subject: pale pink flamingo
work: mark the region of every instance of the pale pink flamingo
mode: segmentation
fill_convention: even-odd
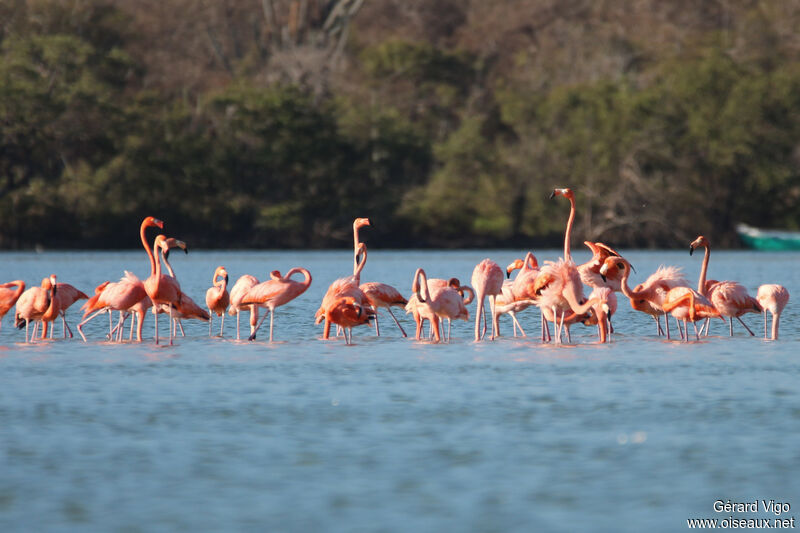
[[[66,339],[67,333],[71,339],[73,334],[66,321],[65,314],[67,309],[80,299],[89,299],[87,295],[70,284],[59,282],[57,288],[57,295],[59,306],[59,311],[62,321],[62,336]],[[50,338],[53,338],[54,328],[50,330]]]
[[[49,278],[44,278],[40,286],[32,287],[23,292],[17,301],[15,311],[15,326],[20,329],[25,326],[26,342],[34,342],[38,329],[38,321],[54,320],[58,313],[57,286],[56,277],[53,273]],[[29,321],[35,321],[33,330],[29,338]]]
[[[484,306],[485,296],[489,297],[492,316],[492,333],[491,340],[494,340],[498,333],[499,328],[498,319],[498,315],[496,309],[496,299],[498,295],[502,294],[503,278],[503,271],[495,262],[487,258],[480,262],[474,269],[472,274],[471,283],[477,303],[475,325],[475,341],[480,341],[485,335],[487,327]],[[480,328],[480,321],[482,315],[483,317],[483,332]]]
[[[182,324],[182,320],[189,319],[196,319],[210,322],[210,314],[200,307],[191,297],[179,290],[179,296],[172,313],[172,335],[177,337],[177,328],[180,328],[181,333],[185,338],[185,334]],[[180,240],[159,235],[156,239],[154,247],[159,249],[165,265],[171,277],[176,279],[176,275],[168,259],[171,248],[180,248],[188,255],[188,248],[185,242]],[[168,313],[169,309],[166,305],[162,304],[158,306],[159,313]]]
[[[25,289],[25,282],[17,279],[16,281],[8,282],[0,285],[0,329],[2,326],[2,319],[15,304]],[[11,290],[12,286],[16,289]]]
[[[82,330],[85,325],[97,316],[105,312],[109,312],[109,321],[111,321],[111,312],[120,311],[120,329],[124,322],[122,313],[127,313],[138,304],[148,298],[142,281],[132,273],[125,271],[124,276],[117,282],[105,282],[96,288],[95,293],[82,307],[85,311],[83,320],[78,324],[77,328],[83,340],[87,340]],[[142,314],[139,314],[138,340],[141,341]],[[110,329],[109,338],[112,338],[114,330]]]
[[[315,314],[315,323],[320,324],[324,319],[323,339],[327,340],[330,335],[331,321],[327,319],[328,311],[334,304],[338,307],[335,316],[345,316],[358,317],[362,315],[354,309],[350,312],[346,312],[339,308],[348,304],[341,299],[347,297],[361,308],[371,308],[369,301],[363,291],[359,288],[360,280],[360,274],[366,264],[367,256],[367,248],[363,243],[359,243],[359,249],[354,258],[355,271],[353,275],[335,280],[329,287],[323,298],[321,305]],[[373,309],[370,318],[375,317]],[[358,324],[363,324],[369,321],[365,321]]]
[[[430,283],[423,269],[417,268],[412,283],[412,290],[415,302],[415,320],[417,324],[416,338],[420,341],[422,320],[429,320],[435,342],[441,342],[440,325],[440,319],[448,319],[449,323],[453,320],[468,320],[469,315],[463,296],[464,290],[472,293],[472,289],[468,287],[462,287],[456,278],[452,278],[444,284],[438,282]],[[447,341],[450,339],[450,328],[448,327]]]
[[[428,291],[432,294],[434,298],[442,291],[448,289],[454,290],[459,294],[462,303],[456,308],[446,310],[450,312],[441,313],[440,316],[448,321],[448,327],[447,340],[449,343],[451,330],[451,323],[453,319],[457,319],[468,320],[468,313],[466,306],[474,300],[474,291],[468,286],[461,285],[457,278],[451,278],[447,280],[438,278],[426,279]],[[427,306],[423,309],[423,305],[417,297],[416,292],[413,291],[405,307],[406,313],[411,313],[416,325],[416,340],[421,339],[423,325],[426,320],[430,323],[429,336],[432,340],[434,336],[433,329],[433,325],[430,319],[431,312]]]
[[[632,308],[636,310],[653,316],[657,324],[657,335],[663,334],[659,319],[660,315],[665,315],[666,329],[667,338],[670,338],[668,316],[664,311],[662,306],[667,293],[672,288],[690,286],[679,267],[660,265],[656,272],[650,275],[644,283],[638,285],[633,289],[629,288],[628,281],[632,268],[629,262],[621,257],[610,256],[605,261],[599,272],[602,276],[612,272],[619,276],[621,291],[629,300]]]
[[[379,307],[386,309],[400,330],[404,338],[408,336],[397,319],[392,312],[391,307],[394,306],[403,308],[409,303],[396,288],[384,283],[374,282],[367,282],[359,286],[366,296],[369,303],[376,312],[375,319],[375,323],[376,335],[380,336],[377,311]]]
[[[690,244],[690,256],[698,246],[703,246],[705,250],[697,291],[706,296],[723,317],[729,317],[729,335],[733,336],[733,318],[737,319],[753,337],[755,335],[740,317],[747,312],[760,313],[762,310],[756,299],[750,296],[744,286],[734,281],[723,281],[712,284],[706,284],[706,277],[710,255],[710,243],[707,238],[701,235]]]
[[[596,300],[598,303],[592,307],[593,313],[584,323],[586,325],[597,325],[600,341],[602,343],[608,342],[609,335],[613,332],[611,328],[611,319],[616,312],[618,306],[618,302],[616,294],[611,287],[595,287],[589,295],[589,300]]]
[[[606,276],[600,275],[600,270],[606,259],[610,257],[618,257],[621,255],[613,249],[601,242],[595,242],[585,241],[584,244],[592,251],[593,255],[591,259],[587,262],[576,267],[583,283],[593,288],[604,287],[609,287],[614,291],[621,292],[621,275],[616,275],[610,271]]]
[[[784,287],[777,284],[763,284],[758,289],[756,298],[763,310],[764,320],[764,335],[767,340],[767,310],[771,313],[773,318],[771,332],[771,340],[777,340],[781,313],[789,301],[789,291]]]
[[[253,334],[256,325],[258,321],[258,306],[254,304],[252,305],[242,305],[241,303],[247,292],[253,287],[260,283],[258,279],[251,275],[245,274],[238,279],[232,288],[230,294],[230,304],[228,310],[229,315],[236,316],[237,322],[237,340],[240,340],[240,324],[239,320],[241,312],[245,310],[250,310],[250,334]]]
[[[207,290],[206,295],[206,304],[208,308],[211,319],[209,321],[209,335],[211,337],[213,316],[215,314],[221,318],[220,337],[222,337],[224,332],[224,315],[230,303],[230,296],[227,290],[228,278],[228,274],[226,270],[223,266],[219,266],[215,271],[212,280],[212,287]]]
[[[270,316],[270,334],[269,341],[273,342],[273,316],[276,308],[293,300],[305,292],[312,282],[311,274],[307,269],[300,267],[295,267],[287,272],[285,276],[281,276],[279,271],[272,271],[270,280],[259,284],[250,289],[245,296],[242,305],[258,305],[267,309]],[[256,338],[256,334],[266,316],[265,314],[248,339],[252,341]],[[302,274],[304,277],[303,281],[297,281],[290,279],[294,274]]]
[[[156,227],[163,228],[163,222],[152,217],[147,217],[143,220],[140,230],[140,239],[151,263],[151,273],[144,283],[145,291],[153,303],[153,310],[155,321],[155,343],[159,344],[158,329],[158,307],[163,304],[167,306],[170,318],[169,324],[172,325],[173,309],[179,302],[181,293],[179,284],[175,278],[161,274],[161,261],[155,259],[159,246],[159,238],[166,239],[163,235],[157,236],[153,251],[148,247],[145,231],[147,227]],[[169,345],[173,344],[172,326],[170,329]]]
[[[329,333],[329,324],[335,324],[343,329],[346,344],[351,344],[352,334],[352,328],[361,325],[369,325],[369,320],[374,318],[374,312],[369,306],[362,305],[357,299],[350,296],[343,296],[333,300],[324,310],[324,319],[326,323],[326,333]]]
[[[538,297],[537,302],[546,320],[554,322],[556,330],[556,342],[562,343],[561,329],[566,322],[567,313],[582,315],[601,303],[596,297],[588,300],[583,296],[583,289],[578,272],[573,262],[560,259],[557,263],[546,261],[537,278],[537,289]],[[568,340],[569,341],[569,330],[567,330]]]

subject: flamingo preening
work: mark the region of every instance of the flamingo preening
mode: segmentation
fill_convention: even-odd
[[[256,285],[249,290],[242,301],[242,305],[257,305],[265,308],[269,311],[270,319],[270,332],[269,341],[273,342],[273,320],[275,308],[290,302],[305,292],[312,282],[311,274],[307,269],[300,267],[294,267],[283,276],[277,271],[273,271],[270,280]],[[251,334],[249,340],[255,340],[257,332],[267,315],[264,316]],[[301,274],[305,277],[302,282],[290,279],[295,274]]]

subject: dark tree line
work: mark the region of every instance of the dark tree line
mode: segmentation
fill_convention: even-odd
[[[795,35],[800,9],[781,1],[676,2],[641,1],[615,2],[520,0],[499,3],[416,0],[226,0],[222,2],[152,1],[9,0],[0,3],[0,247],[134,247],[137,223],[148,213],[168,220],[170,233],[201,247],[319,247],[340,245],[354,216],[370,216],[378,224],[373,238],[385,246],[550,246],[558,243],[565,216],[563,206],[546,200],[553,186],[571,186],[578,194],[577,236],[623,246],[680,246],[701,232],[723,245],[736,246],[735,223],[793,228],[800,226],[800,44]]]

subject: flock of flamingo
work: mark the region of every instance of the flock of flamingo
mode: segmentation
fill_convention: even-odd
[[[599,242],[585,242],[594,255],[588,262],[577,266],[572,260],[570,242],[575,213],[574,191],[559,187],[550,197],[562,196],[570,202],[563,257],[540,266],[532,253],[511,263],[505,270],[506,278],[519,269],[516,278],[504,280],[503,269],[491,259],[484,259],[474,269],[469,288],[456,279],[429,279],[421,267],[413,275],[409,300],[391,285],[375,282],[361,283],[361,273],[367,261],[367,247],[359,238],[359,229],[370,225],[369,218],[356,218],[353,224],[354,240],[353,275],[335,280],[329,287],[315,316],[317,324],[324,322],[323,339],[329,339],[332,323],[350,345],[353,327],[374,323],[376,335],[380,335],[377,310],[386,309],[404,337],[408,336],[390,308],[402,307],[415,318],[417,340],[422,339],[424,322],[429,321],[429,336],[434,342],[449,341],[451,320],[470,320],[467,305],[476,300],[475,341],[481,341],[487,334],[485,300],[487,296],[492,317],[492,340],[499,335],[499,315],[510,314],[514,335],[526,335],[515,314],[533,305],[541,310],[541,341],[562,343],[564,335],[570,343],[570,326],[578,322],[597,327],[600,343],[609,342],[613,327],[610,321],[617,308],[617,291],[629,299],[632,308],[653,316],[659,334],[670,339],[669,314],[674,317],[681,341],[689,341],[688,322],[692,322],[696,339],[707,334],[711,318],[727,319],[731,336],[736,318],[751,335],[755,335],[740,317],[747,313],[764,313],[764,338],[778,339],[780,316],[790,297],[785,287],[775,284],[761,284],[754,299],[739,282],[706,279],[710,255],[710,241],[701,235],[690,244],[690,253],[703,246],[704,257],[696,291],[677,268],[663,266],[632,290],[628,283],[633,266],[611,247]],[[215,269],[204,310],[183,292],[168,259],[171,248],[187,249],[184,242],[158,234],[150,248],[146,233],[147,228],[163,228],[163,221],[147,216],[140,225],[140,238],[150,263],[150,275],[144,282],[126,270],[120,281],[100,283],[91,297],[52,275],[25,291],[25,282],[18,280],[0,285],[0,327],[4,316],[15,304],[15,326],[25,328],[26,342],[35,342],[41,324],[41,338],[54,337],[51,323],[61,316],[64,336],[74,336],[64,317],[67,309],[78,300],[85,299],[83,320],[76,327],[85,342],[84,326],[98,315],[109,314],[109,339],[122,342],[124,322],[132,315],[129,338],[142,341],[142,326],[146,311],[151,309],[155,318],[155,344],[159,344],[159,314],[169,315],[169,342],[171,346],[183,319],[207,320],[211,336],[213,314],[221,318],[220,332],[223,336],[225,312],[237,318],[236,335],[240,339],[239,314],[249,310],[250,340],[254,340],[267,314],[259,319],[259,309],[266,308],[270,318],[269,338],[272,343],[275,309],[302,295],[313,281],[309,270],[297,266],[283,275],[275,269],[264,283],[251,275],[242,275],[228,292],[228,272],[221,266]],[[443,335],[440,324],[447,319],[447,335]],[[769,334],[767,311],[772,314],[772,328]],[[584,284],[592,288],[588,298],[584,296]],[[119,320],[114,325],[112,312],[119,311]],[[296,273],[303,276],[302,282],[292,278]],[[554,323],[554,336],[550,332],[549,323]],[[697,322],[705,320],[698,331]],[[659,317],[664,316],[664,328]]]

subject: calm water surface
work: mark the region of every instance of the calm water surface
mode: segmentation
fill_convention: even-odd
[[[654,321],[621,302],[612,344],[595,345],[592,328],[575,327],[572,346],[542,345],[536,338],[539,311],[527,310],[520,319],[531,337],[473,344],[470,324],[458,322],[450,345],[434,345],[401,338],[389,318],[383,318],[380,340],[367,327],[354,330],[355,347],[321,339],[312,317],[329,283],[353,268],[349,252],[193,252],[172,259],[184,291],[202,303],[216,265],[226,265],[233,281],[245,272],[264,279],[270,270],[306,266],[315,278],[305,295],[277,311],[274,343],[235,341],[234,321],[227,320],[225,338],[208,338],[206,324],[186,322],[186,335],[172,348],[143,344],[112,345],[103,341],[108,322],[101,317],[85,328],[90,342],[56,340],[26,347],[8,315],[0,335],[0,531],[603,531],[686,531],[686,518],[727,518],[732,513],[714,513],[714,500],[790,502],[792,510],[781,517],[800,516],[800,383],[798,253],[713,252],[708,277],[739,280],[754,294],[760,283],[779,282],[792,293],[777,343],[751,337],[738,327],[732,340],[719,320],[707,340],[685,344],[656,339]],[[143,252],[0,253],[0,281],[22,278],[31,286],[52,273],[90,294],[100,281],[117,279],[126,268],[144,277],[148,267]],[[468,284],[473,266],[487,256],[504,266],[523,253],[510,251],[404,252],[371,251],[362,279],[387,282],[408,293],[414,268],[423,266],[432,278],[456,276]],[[686,251],[656,252],[631,251],[626,254],[637,270],[632,282],[641,282],[662,263],[682,266],[690,281],[696,281],[702,257],[690,257]],[[763,332],[761,316],[748,314],[745,320],[758,333]],[[542,251],[539,260],[557,257],[558,251]],[[68,312],[73,327],[79,314],[77,306]],[[501,322],[505,335],[512,333],[507,316]],[[404,316],[401,322],[413,333],[413,321]],[[742,519],[772,515],[738,514]],[[152,317],[144,333],[152,335]],[[575,253],[578,263],[589,254]]]

